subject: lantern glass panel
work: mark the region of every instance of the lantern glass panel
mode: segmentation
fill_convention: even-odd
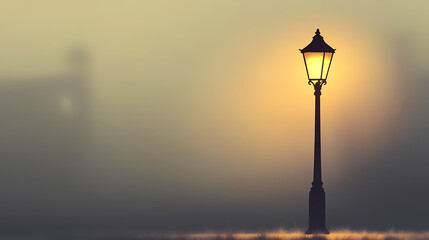
[[[305,59],[309,80],[326,80],[333,53],[329,52],[307,52],[303,54]]]
[[[323,65],[323,68],[322,79],[326,80],[327,78],[328,73],[330,65],[332,59],[333,53],[327,52],[325,52],[325,57]]]

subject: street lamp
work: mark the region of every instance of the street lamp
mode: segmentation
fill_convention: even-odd
[[[320,98],[322,85],[326,85],[327,81],[326,81],[335,49],[326,44],[321,35],[319,29],[317,29],[316,34],[310,44],[304,48],[300,50],[303,55],[308,78],[308,84],[314,86],[315,104],[315,134],[314,157],[314,169],[312,186],[309,195],[309,227],[305,234],[329,234],[329,232],[326,228],[325,223],[325,193],[323,186],[321,168],[321,144],[320,121]]]

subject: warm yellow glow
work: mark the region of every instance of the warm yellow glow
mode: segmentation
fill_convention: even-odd
[[[326,80],[331,60],[332,56],[332,53],[328,52],[324,53],[325,52],[306,52],[308,53],[304,53],[304,56],[308,73],[309,80],[310,79],[322,79]],[[323,69],[322,68],[323,65]],[[323,74],[322,71],[323,70]]]
[[[280,28],[277,32],[270,32],[257,38],[247,38],[247,34],[237,37],[237,41],[225,42],[222,49],[198,75],[197,79],[204,79],[198,89],[200,94],[188,121],[194,141],[190,142],[189,148],[200,159],[206,159],[204,167],[211,170],[203,174],[213,174],[212,179],[223,182],[226,187],[244,196],[255,197],[255,190],[260,197],[281,187],[287,190],[289,195],[300,189],[294,184],[305,172],[305,178],[311,178],[311,172],[306,170],[312,168],[312,144],[314,144],[314,89],[305,82],[306,78],[302,54],[297,51],[297,47],[307,40],[306,27],[300,26],[290,31],[303,31],[296,34],[303,38],[292,38]],[[340,28],[334,24],[330,36],[332,45],[342,52],[335,53],[337,59],[330,65],[328,84],[322,89],[322,127],[323,159],[328,167],[324,171],[327,181],[329,177],[346,177],[347,172],[342,170],[351,164],[344,160],[350,152],[360,151],[360,155],[377,153],[391,137],[389,133],[404,116],[398,115],[395,109],[388,107],[392,100],[389,91],[394,91],[396,96],[395,102],[400,103],[404,97],[404,91],[398,91],[399,78],[389,69],[396,64],[393,57],[384,58],[391,52],[378,52],[370,34],[350,28],[346,25]],[[271,176],[281,176],[283,180],[279,185],[264,176],[268,171]],[[246,181],[253,181],[258,176],[258,188],[242,183]],[[357,166],[371,163],[371,157],[358,162],[352,162]],[[223,175],[222,181],[215,178],[220,170]],[[218,164],[229,165],[228,169],[217,168]],[[231,184],[235,179],[240,179],[239,183]],[[360,150],[360,146],[365,146],[365,151]],[[331,181],[331,185],[342,183]]]

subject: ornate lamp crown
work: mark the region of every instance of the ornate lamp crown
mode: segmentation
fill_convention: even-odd
[[[302,52],[300,53],[311,52],[330,52],[334,53],[335,51],[335,49],[334,49],[327,44],[323,39],[323,38],[320,34],[320,32],[318,28],[316,32],[316,34],[313,38],[312,42],[304,48],[299,50]]]

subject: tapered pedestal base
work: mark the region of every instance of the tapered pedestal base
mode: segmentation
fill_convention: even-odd
[[[321,185],[317,186],[313,186],[309,194],[309,227],[305,234],[329,234],[329,232],[326,228],[325,223],[325,194],[324,190]]]

